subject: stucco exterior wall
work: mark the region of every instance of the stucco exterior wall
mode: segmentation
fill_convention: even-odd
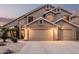
[[[25,22],[26,18],[25,18],[21,20],[19,20],[19,26],[25,25],[26,23]]]

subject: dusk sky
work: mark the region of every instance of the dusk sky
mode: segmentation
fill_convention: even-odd
[[[16,18],[32,10],[33,9],[34,9],[41,5],[42,4],[1,4],[0,7],[0,17],[11,18]],[[60,5],[62,4],[56,5],[54,4],[53,6],[59,7],[58,6],[68,10],[71,12],[74,12],[72,13],[77,14],[79,11],[79,5],[77,4],[70,4]]]

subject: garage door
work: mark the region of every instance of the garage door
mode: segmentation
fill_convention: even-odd
[[[67,29],[69,30],[63,30],[62,34],[63,36],[63,40],[72,40],[72,33],[73,35],[72,29]]]
[[[48,41],[53,40],[53,31],[49,30],[31,30],[30,28],[29,33],[29,40],[36,41]]]

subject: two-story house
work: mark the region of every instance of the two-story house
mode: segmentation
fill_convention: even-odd
[[[61,41],[65,40],[63,41],[71,40],[69,41],[73,40],[77,40],[79,39],[78,36],[79,36],[78,33],[78,29],[79,27],[77,23],[76,25],[75,19],[79,20],[79,17],[75,16],[71,16],[74,15],[70,12],[60,7],[57,7],[57,8],[49,4],[45,4],[47,5],[43,5],[25,14],[20,17],[9,23],[4,25],[4,27],[9,27],[18,26],[19,28],[19,38],[24,40],[31,41],[58,41],[63,40]]]

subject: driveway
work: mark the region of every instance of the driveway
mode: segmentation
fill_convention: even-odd
[[[26,43],[22,50],[21,49],[20,54],[78,54],[79,52],[79,42],[75,41],[26,41]]]

